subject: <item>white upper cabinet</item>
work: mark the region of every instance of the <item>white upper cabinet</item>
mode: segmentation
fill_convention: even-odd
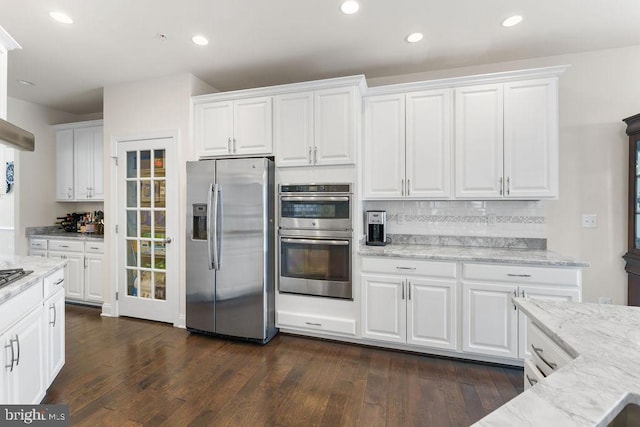
[[[74,133],[73,129],[65,129],[56,132],[56,199],[59,201],[70,201],[74,199],[73,165],[74,159]]]
[[[455,101],[456,109],[455,117],[456,181],[456,196],[474,198],[494,198],[502,196],[503,176],[503,89],[501,84],[495,84],[460,88],[456,89]]]
[[[456,89],[455,127],[456,171],[456,197],[482,199],[502,198],[529,199],[552,198],[558,196],[558,122],[557,77],[486,85],[464,87]]]
[[[364,198],[415,198],[419,199],[432,198],[449,198],[451,191],[451,89],[374,96],[365,99],[365,129],[363,157],[364,161]]]
[[[355,164],[355,152],[358,135],[360,98],[357,86],[336,87],[276,95],[274,101],[275,105],[274,122],[276,164],[278,167]]]
[[[74,200],[104,200],[103,158],[103,129],[101,125],[98,127],[80,128],[74,130]]]
[[[285,94],[274,97],[274,130],[276,163],[279,167],[311,165],[313,161],[314,134],[313,118],[314,96],[313,91]]]
[[[83,201],[87,200],[98,201],[104,201],[103,148],[104,142],[102,121],[91,121],[59,125],[55,126],[56,132],[56,201]]]
[[[506,196],[515,198],[558,197],[559,165],[557,78],[543,79],[506,83],[504,87],[504,175],[507,181]]]
[[[196,103],[194,107],[194,134],[197,153],[199,157],[208,157],[238,155],[271,155],[273,150],[272,119],[272,97],[266,97],[246,98],[234,100]]]

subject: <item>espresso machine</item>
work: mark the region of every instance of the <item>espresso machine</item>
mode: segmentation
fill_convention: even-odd
[[[366,211],[366,245],[377,246],[384,246],[386,243],[386,211],[374,210]]]

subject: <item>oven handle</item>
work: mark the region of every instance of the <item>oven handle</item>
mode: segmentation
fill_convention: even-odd
[[[282,201],[304,201],[302,202],[309,201],[349,201],[351,197],[345,196],[281,196],[280,199]]]
[[[351,242],[344,240],[340,240],[308,239],[301,239],[281,238],[281,242],[286,243],[312,244],[313,245],[323,245],[344,246],[348,246]]]

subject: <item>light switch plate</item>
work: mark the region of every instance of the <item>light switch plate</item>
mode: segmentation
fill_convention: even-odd
[[[582,227],[585,228],[597,228],[597,215],[595,214],[582,214]]]

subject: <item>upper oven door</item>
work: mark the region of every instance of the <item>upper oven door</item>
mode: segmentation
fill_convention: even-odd
[[[279,227],[287,229],[352,230],[351,195],[314,196],[310,195],[286,195],[284,194],[280,196],[280,220]]]

